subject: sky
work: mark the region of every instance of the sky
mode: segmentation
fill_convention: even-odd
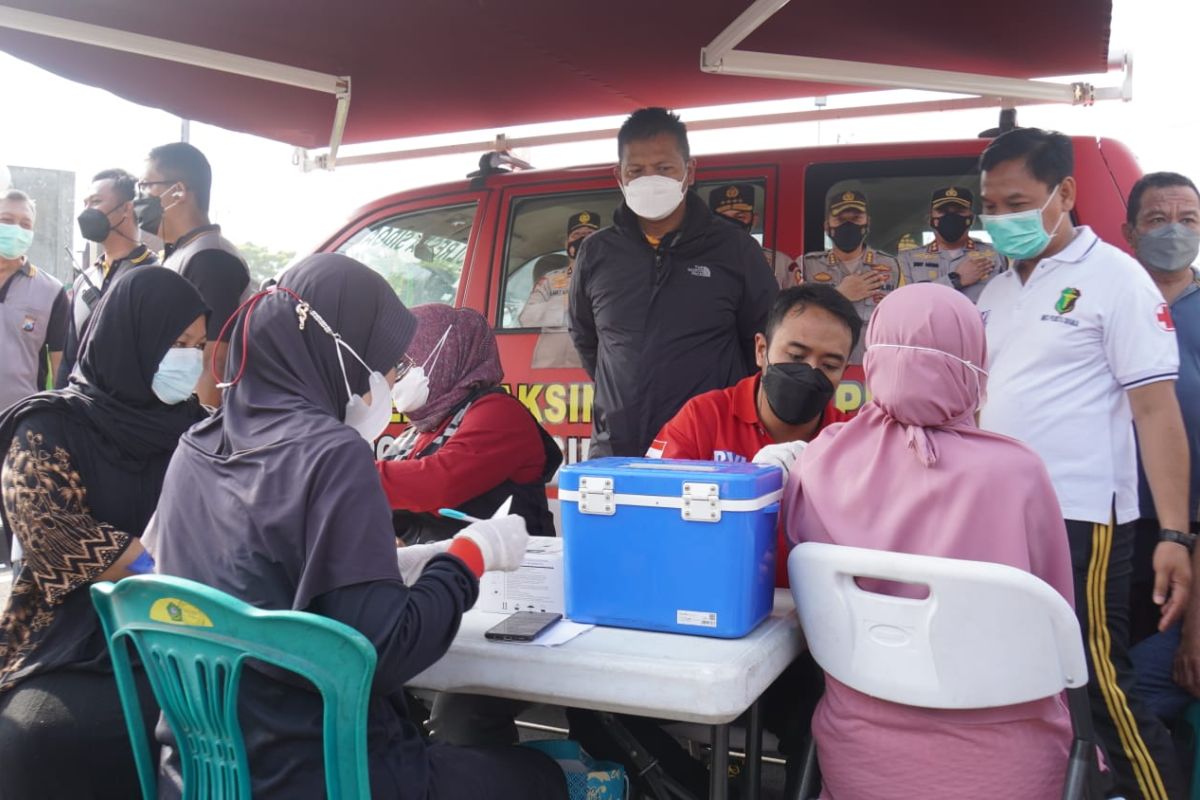
[[[478,155],[458,155],[305,173],[292,164],[292,146],[199,123],[190,124],[190,141],[206,153],[214,169],[212,217],[235,243],[253,242],[278,250],[307,252],[342,224],[356,208],[379,197],[405,189],[461,179],[477,166]],[[1187,77],[1194,73],[1194,31],[1200,28],[1200,4],[1194,0],[1115,0],[1110,52],[1134,52],[1134,99],[1129,103],[1109,101],[1091,107],[1033,106],[1018,110],[1019,124],[1058,129],[1070,134],[1113,137],[1130,146],[1145,171],[1169,169],[1200,179],[1200,151],[1196,146],[1200,109]],[[80,204],[95,171],[119,165],[140,175],[146,152],[153,146],[180,139],[181,120],[166,112],[133,104],[99,89],[73,83],[0,52],[0,77],[6,90],[6,118],[22,121],[0,125],[0,164],[62,169],[76,172],[76,193]],[[690,136],[693,153],[702,160],[705,154],[786,147],[909,140],[969,138],[996,124],[996,109],[975,110],[696,132]],[[517,150],[516,154],[542,169],[613,161],[615,147],[611,140]],[[685,119],[815,108],[811,97],[794,100],[682,112]],[[543,125],[505,128],[509,137],[554,132],[571,126]],[[936,95],[910,92],[887,92],[874,94],[876,101],[904,101]],[[343,154],[390,150],[402,142],[343,148]],[[441,138],[447,141],[489,139],[500,130]],[[596,127],[616,127],[621,118],[606,118]],[[830,97],[830,105],[863,102]],[[1044,23],[1066,27],[1064,21],[1048,16]]]

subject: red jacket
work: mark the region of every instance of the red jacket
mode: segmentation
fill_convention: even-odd
[[[750,461],[763,446],[776,443],[759,420],[756,403],[760,373],[745,378],[730,388],[711,391],[692,398],[659,432],[647,453],[649,457],[737,462]],[[788,587],[785,553],[787,549],[781,521],[777,554],[776,587]],[[829,423],[847,421],[854,415],[838,410],[832,402],[826,408],[820,423],[813,436]]]
[[[391,508],[417,512],[435,512],[440,508],[453,508],[486,492],[507,480],[520,484],[538,481],[546,467],[546,456],[536,422],[517,399],[505,394],[487,394],[473,402],[455,433],[440,449],[425,458],[395,461],[377,461],[377,467]],[[440,428],[417,437],[414,452],[421,452],[440,432]]]

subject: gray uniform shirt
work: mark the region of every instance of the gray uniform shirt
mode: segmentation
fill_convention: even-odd
[[[42,388],[38,384],[43,349],[48,343],[53,351],[62,351],[66,335],[66,301],[62,282],[26,261],[0,289],[0,406],[2,410]],[[61,303],[60,315],[54,315],[56,303]]]
[[[867,246],[858,259],[847,260],[835,250],[812,252],[804,255],[802,261],[803,281],[837,287],[848,276],[869,268],[886,275],[886,280],[878,292],[853,304],[864,323],[868,321],[876,305],[890,292],[901,284],[899,265],[895,257]],[[861,338],[851,355],[850,363],[861,363],[864,346]]]
[[[958,271],[958,267],[973,253],[984,254],[992,258],[994,265],[993,277],[1007,269],[1007,260],[989,244],[969,239],[965,247],[956,249],[942,248],[936,240],[925,246],[902,251],[898,256],[904,283],[930,282],[953,287],[948,274]],[[960,290],[973,302],[977,302],[990,278],[977,282]]]

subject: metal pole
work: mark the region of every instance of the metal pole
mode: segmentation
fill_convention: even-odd
[[[186,119],[181,119],[180,141],[186,143],[190,142],[190,120]]]
[[[728,794],[729,725],[725,724],[713,726],[712,736],[710,772],[710,789],[709,796],[710,800],[727,800]]]
[[[748,800],[759,800],[761,789],[762,739],[762,717],[759,699],[750,706],[747,723],[748,727],[746,734],[747,738],[745,755],[746,759],[744,774],[743,795]]]

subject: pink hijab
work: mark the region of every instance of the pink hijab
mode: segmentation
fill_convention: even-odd
[[[792,472],[784,499],[785,520],[790,541],[818,541],[876,549],[1002,563],[1028,570],[1056,588],[1070,602],[1073,597],[1069,552],[1060,508],[1044,465],[1033,451],[1015,440],[977,428],[974,417],[986,394],[986,339],[979,311],[963,294],[941,285],[922,283],[902,287],[883,299],[868,324],[864,365],[867,386],[873,397],[853,420],[828,427],[805,449]]]

